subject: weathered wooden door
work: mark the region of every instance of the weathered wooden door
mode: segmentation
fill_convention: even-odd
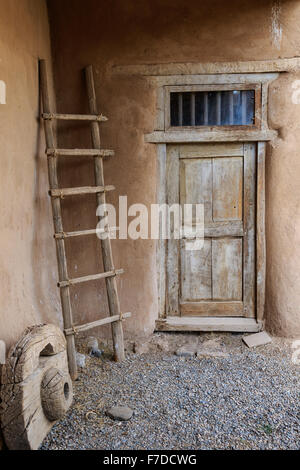
[[[255,317],[255,202],[256,143],[215,143],[213,144],[197,144],[169,145],[167,153],[167,204],[180,203],[182,207],[186,204],[204,204],[204,244],[200,250],[187,250],[188,239],[175,240],[171,238],[167,243],[167,316]]]

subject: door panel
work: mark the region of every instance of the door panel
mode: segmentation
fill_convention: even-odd
[[[213,221],[242,220],[243,192],[243,157],[232,157],[230,158],[214,158],[213,161]]]
[[[182,301],[192,301],[210,299],[212,298],[212,243],[211,239],[206,239],[202,250],[196,251],[192,251],[186,250],[186,241],[182,239],[181,248],[181,284],[182,290],[181,295]]]
[[[180,200],[181,204],[204,204],[204,218],[206,223],[212,222],[212,200],[213,194],[212,187],[213,189],[212,170],[212,163],[211,159],[198,159],[192,160],[186,159],[188,160],[181,160],[180,165]]]
[[[255,176],[256,144],[227,143],[223,144],[172,145],[168,147],[167,158],[167,197],[168,203],[192,204],[204,204],[204,244],[201,250],[188,251],[186,240],[169,240],[167,244],[167,315],[210,316],[240,316],[255,317],[254,295],[255,287]]]
[[[201,301],[199,302],[183,302],[181,305],[181,316],[201,316],[208,317],[206,316],[219,317],[240,317],[244,316],[244,310],[242,301],[227,302]]]
[[[212,299],[217,300],[242,300],[243,296],[243,281],[242,258],[243,251],[241,238],[221,238],[212,240]]]

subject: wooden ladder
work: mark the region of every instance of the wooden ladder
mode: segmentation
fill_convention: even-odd
[[[69,280],[65,244],[66,238],[95,234],[100,233],[98,229],[64,233],[61,206],[61,201],[63,197],[87,194],[95,194],[97,199],[97,206],[106,204],[106,192],[113,190],[114,186],[105,186],[103,166],[103,157],[115,155],[113,151],[101,149],[99,123],[107,121],[106,117],[98,113],[92,65],[86,68],[85,72],[90,115],[59,114],[51,112],[46,63],[45,60],[40,60],[40,77],[43,112],[42,116],[44,123],[47,149],[49,182],[54,226],[56,243],[59,278],[58,286],[60,290],[64,327],[67,343],[67,349],[70,374],[74,381],[77,377],[76,353],[75,344],[75,334],[99,326],[111,323],[115,361],[121,361],[125,358],[124,347],[122,320],[131,316],[131,314],[121,312],[116,280],[116,276],[123,273],[123,270],[116,270],[114,266],[110,236],[101,239],[102,260],[105,272],[97,274]],[[70,287],[77,284],[91,281],[105,278],[106,284],[110,317],[98,320],[94,322],[78,326],[74,326],[70,296]],[[94,156],[95,186],[61,189],[58,184],[57,162],[59,156]],[[53,120],[77,120],[90,122],[93,149],[58,149],[55,145],[53,126]],[[102,230],[109,233],[113,230],[108,225]]]

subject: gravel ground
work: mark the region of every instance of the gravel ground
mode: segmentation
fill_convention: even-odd
[[[55,426],[42,445],[41,449],[103,449],[107,450],[138,449],[294,449],[300,449],[300,410],[299,406],[300,378],[300,366],[292,363],[290,342],[274,339],[272,344],[251,350],[242,344],[241,335],[220,335],[217,339],[224,350],[230,353],[228,358],[180,358],[169,352],[148,353],[140,355],[129,352],[124,363],[118,364],[107,359],[87,358],[87,366],[76,383],[74,405],[65,419]],[[115,422],[105,415],[106,409],[116,405],[127,405],[134,410],[133,418],[127,422]],[[212,336],[198,336],[199,345]],[[182,341],[176,344],[185,343],[187,336],[179,335]]]

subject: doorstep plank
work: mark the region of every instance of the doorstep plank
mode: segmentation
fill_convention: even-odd
[[[156,320],[156,331],[211,331],[244,332],[260,332],[263,326],[263,322],[258,322],[254,319],[250,318],[234,318],[198,317],[182,317],[176,316],[172,317],[168,317],[164,320]]]

